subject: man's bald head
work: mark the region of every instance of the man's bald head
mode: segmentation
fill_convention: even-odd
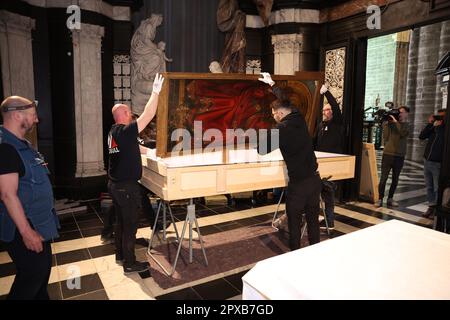
[[[4,119],[8,117],[8,115],[18,111],[30,108],[35,107],[35,106],[32,101],[23,97],[19,96],[11,96],[9,97],[8,97],[1,103],[0,108],[2,115]]]
[[[115,123],[126,124],[126,125],[130,123],[132,119],[132,114],[129,106],[124,104],[117,104],[113,106],[112,111],[113,117],[115,121]]]
[[[20,138],[24,138],[26,133],[32,131],[35,124],[39,122],[37,115],[35,103],[28,99],[18,96],[10,96],[3,101],[0,106],[1,112],[4,122],[4,127],[11,131],[15,135]]]

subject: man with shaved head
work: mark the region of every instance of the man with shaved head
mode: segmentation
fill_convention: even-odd
[[[116,262],[123,265],[124,273],[126,274],[145,271],[149,269],[149,262],[140,262],[136,261],[134,250],[135,246],[138,217],[139,208],[142,202],[142,192],[138,181],[142,175],[142,166],[138,138],[139,134],[148,125],[155,115],[157,107],[159,94],[164,80],[162,76],[157,73],[153,85],[153,90],[143,112],[136,121],[133,121],[132,114],[130,107],[124,104],[117,104],[113,106],[112,111],[115,123],[111,129],[108,136],[109,158],[109,167],[108,174],[109,178],[108,189],[112,197],[117,220],[115,235],[116,257]]]
[[[0,108],[4,123],[0,128],[0,240],[6,243],[7,250],[17,270],[14,282],[7,298],[12,300],[23,299],[29,300],[33,299],[44,300],[49,299],[47,288],[52,262],[51,239],[58,237],[59,223],[53,207],[54,202],[51,184],[48,177],[48,171],[42,155],[37,152],[25,138],[26,133],[31,131],[38,120],[36,110],[36,103],[19,96],[12,96],[7,98],[1,103]]]

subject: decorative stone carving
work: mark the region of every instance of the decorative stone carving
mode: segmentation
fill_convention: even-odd
[[[76,177],[88,177],[101,175],[105,175],[103,156],[102,105],[102,85],[101,62],[101,40],[104,34],[104,28],[99,26],[87,24],[81,24],[81,30],[72,30],[74,75],[75,116],[77,151]]]
[[[156,29],[162,22],[162,15],[158,14],[152,14],[150,18],[143,20],[133,36],[131,43],[131,89],[132,109],[134,113],[141,114],[152,92],[152,84],[156,73],[165,72],[164,52],[153,42],[156,34]]]
[[[130,55],[114,55],[113,58],[114,82],[114,99],[116,104],[121,103],[131,105],[131,92],[130,69]]]
[[[342,106],[344,89],[345,63],[346,49],[344,46],[340,48],[334,49],[326,51],[325,64],[325,82],[328,86],[329,90],[333,95],[336,99],[342,110]]]
[[[295,74],[296,71],[299,71],[299,57],[301,45],[303,38],[301,34],[284,34],[280,35],[272,35],[272,43],[274,46],[274,50],[275,74]]]
[[[257,59],[255,60],[247,60],[247,64],[246,71],[247,74],[260,74],[261,72],[261,61]]]

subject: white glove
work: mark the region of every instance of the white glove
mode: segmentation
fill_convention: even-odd
[[[273,86],[275,83],[272,79],[269,73],[265,72],[263,72],[262,71],[261,76],[263,76],[263,78],[259,78],[258,80],[270,85],[271,86]]]
[[[160,93],[164,79],[158,72],[155,76],[155,78],[153,84],[153,88],[152,92],[158,94]]]
[[[328,92],[328,89],[325,84],[323,84],[320,90],[320,94],[324,94],[327,90]]]

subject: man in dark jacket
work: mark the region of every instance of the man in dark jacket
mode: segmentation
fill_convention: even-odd
[[[318,219],[321,184],[320,176],[317,171],[318,166],[313,149],[313,144],[304,118],[288,100],[277,100],[272,105],[272,113],[274,118],[277,123],[276,127],[279,131],[279,147],[287,167],[289,180],[287,190],[286,212],[288,217],[288,224],[290,235],[289,243],[291,250],[299,249],[300,245],[302,214],[305,214],[307,223],[308,237],[310,245],[320,242],[320,232]],[[273,86],[274,82],[268,73],[262,73],[264,78],[260,80]]]
[[[427,190],[427,199],[429,207],[426,213],[423,214],[424,217],[430,217],[434,211],[434,206],[436,205],[439,182],[439,178],[443,153],[445,134],[445,125],[444,121],[446,112],[446,109],[440,109],[438,112],[438,117],[431,115],[428,120],[428,124],[426,126],[421,132],[418,138],[422,140],[428,139],[424,154],[424,173]]]
[[[344,127],[342,114],[339,105],[333,95],[328,90],[324,84],[320,90],[320,94],[324,94],[328,101],[322,109],[322,120],[318,125],[314,140],[315,150],[324,152],[337,153],[343,154],[344,136]],[[331,181],[324,182],[321,194],[325,205],[325,215],[329,229],[334,229],[334,207],[336,184]]]
[[[376,207],[382,207],[386,183],[390,172],[392,169],[392,180],[387,200],[387,207],[398,207],[399,205],[393,198],[399,179],[400,173],[402,169],[406,152],[407,144],[407,139],[409,135],[409,125],[408,120],[409,108],[405,106],[401,106],[398,110],[399,111],[398,120],[392,115],[389,116],[389,121],[383,122],[383,134],[384,146],[381,167],[381,176],[379,184],[379,200],[376,204]]]

